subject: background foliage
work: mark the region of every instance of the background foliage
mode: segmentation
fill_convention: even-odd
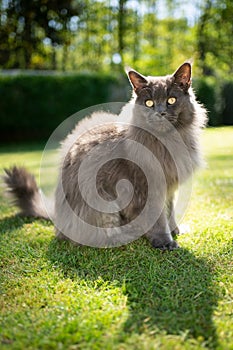
[[[0,123],[2,135],[1,136],[1,141],[47,139],[57,126],[65,119],[78,111],[88,107],[109,101],[120,101],[127,96],[126,85],[119,78],[105,74],[96,74],[91,75],[83,74],[70,75],[36,76],[25,75],[12,77],[0,77],[0,88],[1,104]]]
[[[53,75],[45,76],[41,75],[33,76],[29,75],[7,76],[0,77],[0,94],[1,98],[0,105],[1,111],[0,116],[1,138],[1,142],[16,140],[46,140],[60,123],[74,113],[88,107],[107,102],[123,102],[129,99],[131,92],[130,84],[125,76],[111,75],[108,73],[96,74],[80,74],[71,75]],[[214,126],[222,124],[233,124],[233,106],[232,102],[233,82],[216,84],[214,80],[210,78],[196,78],[193,83],[198,99],[205,105],[209,112],[209,125]]]
[[[7,68],[53,69],[72,70],[108,70],[120,68],[125,64],[133,65],[135,69],[143,69],[145,74],[164,74],[175,69],[179,63],[188,58],[192,57],[196,59],[200,68],[199,75],[224,76],[233,72],[233,49],[232,44],[233,22],[233,4],[231,0],[214,0],[194,1],[164,0],[36,0],[32,1],[20,0],[0,0],[0,67]]]

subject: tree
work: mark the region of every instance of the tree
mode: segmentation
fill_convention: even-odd
[[[42,41],[47,40],[54,49],[60,45],[68,46],[70,41],[69,37],[73,34],[70,28],[71,19],[75,16],[78,16],[82,9],[82,3],[70,0],[36,0],[32,1],[22,0],[9,0],[6,7],[1,2],[1,16],[2,20],[0,32],[0,37],[5,39],[1,41],[0,50],[0,65],[5,66],[7,61],[5,57],[10,56],[11,58],[7,66],[11,68],[33,68],[32,59],[34,52],[43,56],[47,55]],[[53,49],[53,68],[55,68],[55,52]]]
[[[205,0],[204,4],[198,25],[197,37],[199,57],[203,72],[206,75],[220,74],[220,72],[224,72],[224,74],[232,74],[233,70],[233,49],[232,45],[233,29],[233,2],[230,0],[218,0],[214,1],[210,0]]]

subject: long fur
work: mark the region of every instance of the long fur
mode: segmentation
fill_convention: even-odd
[[[9,169],[5,169],[5,174],[2,178],[7,186],[8,191],[15,205],[20,208],[20,215],[30,217],[36,217],[40,218],[49,219],[49,216],[45,208],[43,200],[43,195],[36,183],[34,176],[30,173],[23,167],[17,167],[15,166]]]

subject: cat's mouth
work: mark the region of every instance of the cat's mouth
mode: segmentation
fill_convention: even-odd
[[[158,115],[156,112],[156,114],[150,115],[147,120],[149,125],[154,129],[158,131],[165,132],[169,131],[174,128],[177,122],[177,118],[178,117],[169,115],[170,116],[165,115],[167,116]]]

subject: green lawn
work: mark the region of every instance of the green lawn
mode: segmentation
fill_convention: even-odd
[[[107,249],[97,249],[86,247],[74,247],[66,242],[58,242],[54,237],[52,224],[42,220],[23,219],[15,215],[16,209],[9,206],[8,201],[3,197],[1,188],[0,200],[1,308],[1,332],[0,349],[117,349],[121,350],[136,349],[176,350],[183,349],[233,349],[233,310],[232,303],[233,295],[232,237],[233,225],[233,127],[206,130],[203,136],[203,144],[208,164],[207,168],[198,172],[193,183],[192,199],[183,222],[190,226],[190,232],[178,238],[181,249],[171,252],[164,252],[152,249],[145,239],[141,239],[121,248]],[[0,147],[0,168],[18,163],[27,165],[37,176],[43,145],[34,145],[15,148]]]

